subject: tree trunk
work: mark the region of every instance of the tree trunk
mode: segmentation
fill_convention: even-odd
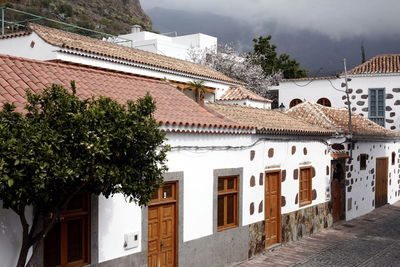
[[[23,232],[22,230],[23,235],[22,240],[22,245],[20,251],[20,253],[16,267],[24,267],[26,262],[28,253],[30,246],[29,229],[29,225],[27,222],[25,215],[25,208],[21,208],[17,213],[19,215],[22,227]]]

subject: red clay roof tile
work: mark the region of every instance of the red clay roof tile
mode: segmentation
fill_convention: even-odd
[[[170,124],[201,126],[237,129],[249,128],[224,118],[216,116],[199,105],[185,95],[167,82],[139,77],[134,75],[125,74],[79,66],[75,66],[59,63],[46,62],[2,55],[0,56],[0,103],[9,102],[14,102],[17,106],[17,110],[21,112],[26,102],[25,90],[29,89],[35,92],[39,92],[45,87],[55,83],[61,84],[66,87],[69,87],[70,81],[74,80],[76,84],[78,97],[87,98],[101,95],[113,98],[119,102],[124,103],[129,100],[135,100],[144,96],[147,92],[155,99],[157,108],[154,116],[159,123]]]
[[[348,71],[348,74],[369,74],[392,73],[400,73],[400,54],[384,54],[382,55],[378,55],[363,63]]]
[[[88,37],[73,33],[30,23],[28,27],[37,34],[44,40],[49,43],[56,46],[89,53],[137,63],[166,69],[183,73],[195,75],[236,84],[242,84],[242,83],[230,78],[210,67],[190,62],[145,51],[120,45],[97,39]]]

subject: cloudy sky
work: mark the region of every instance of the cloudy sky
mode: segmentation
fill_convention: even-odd
[[[269,22],[274,22],[282,30],[288,30],[305,29],[328,35],[331,38],[337,40],[344,38],[355,36],[366,36],[370,35],[381,36],[386,36],[394,34],[400,34],[400,17],[398,13],[400,9],[400,0],[140,0],[144,9],[149,9],[155,7],[160,7],[174,9],[196,11],[205,11],[235,18],[239,18],[248,22],[256,29]]]

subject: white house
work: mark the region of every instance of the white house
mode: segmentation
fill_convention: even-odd
[[[49,234],[41,246],[36,266],[75,266],[69,260],[68,247],[81,248],[90,246],[90,250],[75,250],[74,262],[92,266],[157,266],[164,263],[169,266],[220,266],[243,260],[271,245],[304,236],[332,224],[332,218],[329,208],[330,158],[327,141],[334,131],[306,123],[276,111],[231,105],[212,104],[202,107],[167,82],[99,69],[62,63],[48,62],[0,55],[0,102],[13,102],[21,111],[25,102],[24,89],[28,88],[37,91],[52,83],[60,83],[68,87],[69,81],[74,79],[79,97],[89,97],[93,95],[105,95],[122,102],[136,99],[149,92],[155,99],[157,104],[156,119],[167,136],[167,143],[173,148],[168,154],[168,171],[165,175],[165,184],[154,196],[148,207],[141,207],[127,202],[120,194],[106,200],[103,196],[85,198],[85,209],[76,214],[69,212],[67,216],[75,216],[74,222],[83,227],[81,234],[72,232],[68,234],[79,237],[68,241],[55,230]],[[0,209],[1,236],[0,241],[0,267],[13,266],[17,260],[21,229],[17,216],[8,210]],[[299,225],[288,219],[294,213],[302,215],[304,224]],[[231,110],[233,115],[240,112],[242,120],[235,119],[225,110]],[[84,226],[80,224],[89,217],[91,224]],[[281,222],[290,222],[290,227],[282,227]]]
[[[332,169],[333,173],[331,187],[332,193],[332,212],[334,220],[344,219],[349,220],[367,213],[380,206],[400,200],[400,181],[398,177],[400,169],[400,134],[386,129],[360,115],[352,113],[352,132],[350,132],[348,124],[349,120],[348,110],[344,108],[332,108],[309,102],[299,104],[287,111],[289,115],[315,125],[336,131],[338,136],[331,139]]]
[[[150,52],[184,60],[190,60],[190,56],[187,52],[191,49],[198,51],[216,51],[217,47],[217,38],[212,36],[200,33],[180,36],[170,36],[147,31],[141,31],[141,27],[137,25],[132,27],[132,32],[128,34],[118,36],[117,38],[110,40],[116,43],[127,46],[132,47]]]
[[[400,54],[386,54],[384,55],[378,55],[348,71],[349,85],[349,93],[352,112],[363,115],[388,129],[398,131],[400,130],[400,120],[397,115],[400,111]],[[271,88],[279,91],[279,103],[283,103],[286,107],[290,108],[301,102],[308,101],[338,108],[347,107],[347,100],[345,92],[345,88],[340,85],[345,81],[343,72],[339,77],[329,77],[307,78],[283,80],[279,85]]]

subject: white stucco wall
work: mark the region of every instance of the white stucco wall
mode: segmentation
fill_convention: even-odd
[[[388,203],[392,204],[400,199],[399,174],[400,169],[399,167],[400,143],[395,141],[381,142],[360,142],[356,143],[353,152],[353,161],[347,164],[346,178],[347,182],[346,191],[346,221],[363,215],[375,209],[375,192],[376,162],[376,158],[388,157]],[[359,154],[368,154],[367,166],[366,170],[360,170]],[[396,158],[394,166],[391,163],[391,158],[392,152],[396,152]]]
[[[315,141],[279,141],[262,141],[254,146],[245,149],[215,150],[189,150],[171,151],[168,155],[168,165],[171,171],[184,171],[184,232],[183,240],[187,241],[213,234],[213,169],[238,168],[243,167],[243,206],[242,223],[245,225],[264,220],[264,212],[258,213],[259,203],[264,200],[264,184],[259,186],[259,175],[267,170],[279,169],[286,170],[286,179],[282,184],[282,194],[286,199],[286,204],[282,209],[282,213],[287,213],[299,209],[299,205],[294,202],[299,189],[299,180],[294,180],[293,175],[294,169],[304,166],[314,166],[317,175],[313,180],[313,187],[317,192],[317,199],[313,201],[311,205],[326,202],[326,191],[329,186],[329,175],[326,175],[326,167],[330,165],[330,156],[325,153],[326,146],[322,143]],[[241,146],[249,146],[264,136],[258,136],[190,135],[169,134],[169,143],[173,146],[179,145],[218,146],[230,145]],[[273,158],[268,158],[267,153],[270,148],[275,149]],[[250,215],[250,203],[254,203],[255,209],[254,215]],[[250,187],[250,179],[254,174],[256,186]],[[250,160],[250,150],[255,150],[255,157],[253,161]],[[292,146],[296,146],[296,153],[291,155]],[[307,147],[307,155],[303,154],[303,147]]]
[[[140,241],[142,237],[141,226],[141,208],[134,203],[129,203],[121,193],[107,199],[103,196],[99,196],[98,217],[98,226],[99,262],[101,262],[135,253],[141,251],[141,247],[142,245]],[[139,232],[139,246],[136,248],[125,250],[123,246],[124,244],[124,235],[126,234]]]
[[[311,166],[315,168],[316,175],[312,180],[312,188],[317,191],[317,198],[309,205],[302,208],[326,202],[327,198],[326,192],[329,185],[329,177],[326,173],[326,167],[330,165],[330,155],[325,154],[326,145],[317,141],[291,140],[261,141],[252,147],[251,145],[264,136],[257,135],[224,135],[190,134],[168,134],[168,142],[172,147],[181,146],[249,146],[241,149],[179,149],[175,148],[168,153],[168,162],[169,172],[184,172],[184,188],[180,188],[183,192],[183,222],[180,222],[179,227],[183,227],[183,242],[211,235],[213,234],[213,208],[214,190],[214,169],[243,168],[243,197],[242,226],[264,220],[264,212],[258,213],[259,202],[264,201],[264,185],[259,184],[260,173],[276,169],[286,170],[286,178],[282,185],[282,194],[286,199],[286,204],[282,209],[282,214],[294,211],[301,208],[294,202],[299,189],[299,179],[295,180],[293,176],[294,169],[304,166]],[[140,231],[141,236],[141,209],[132,203],[127,203],[120,195],[110,199],[99,198],[99,257],[101,262],[131,254],[142,250],[141,243],[137,249],[125,251],[122,246],[124,233]],[[255,209],[254,215],[250,215],[250,203],[254,203]],[[268,152],[270,148],[274,148],[274,157],[268,158]],[[255,177],[256,185],[251,188],[250,183],[251,176]],[[250,160],[250,150],[255,150],[254,160]],[[296,153],[291,155],[292,146],[296,146]],[[307,150],[307,156],[302,152],[305,146]]]
[[[5,39],[0,40],[0,54],[3,54],[27,58],[41,60],[51,60],[57,58],[54,52],[56,49],[55,47],[43,41],[36,33],[32,32],[31,34],[25,36]],[[32,48],[31,44],[34,44]]]
[[[0,199],[0,267],[6,267],[15,266],[18,260],[19,254],[20,249],[22,244],[22,227],[18,215],[14,211],[7,209],[1,208],[3,204]],[[27,208],[26,213],[28,222],[32,222],[32,210]],[[31,254],[31,250],[28,255],[28,261]]]

